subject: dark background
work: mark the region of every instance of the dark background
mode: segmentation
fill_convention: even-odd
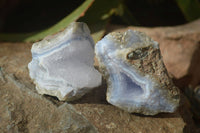
[[[67,0],[60,0],[56,1],[50,0],[0,0],[0,32],[8,33],[13,32],[27,32],[36,31],[42,29],[47,28],[55,24],[70,13],[85,1],[81,0],[75,0],[71,1]],[[174,0],[125,0],[124,2],[127,7],[139,23],[136,25],[143,26],[153,27],[158,26],[167,26],[178,25],[183,24],[187,22],[184,17],[179,8]],[[118,16],[112,16],[112,17],[110,22],[113,24],[128,25],[122,21]]]

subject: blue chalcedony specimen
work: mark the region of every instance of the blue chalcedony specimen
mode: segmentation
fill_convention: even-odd
[[[36,90],[41,94],[45,94],[58,97],[59,100],[64,100],[68,101],[73,100],[79,98],[89,91],[93,88],[99,86],[101,83],[101,74],[93,67],[94,61],[94,43],[92,37],[90,36],[90,32],[86,24],[78,22],[74,22],[68,26],[65,30],[55,35],[46,38],[39,42],[33,44],[31,51],[32,53],[32,60],[28,65],[30,77],[31,77],[36,85]]]
[[[99,62],[100,70],[103,73],[104,77],[107,81],[108,86],[107,91],[107,101],[112,104],[122,109],[132,113],[132,112],[139,113],[147,115],[154,115],[160,112],[174,112],[177,108],[179,104],[180,94],[179,90],[174,85],[168,74],[163,62],[160,52],[158,43],[154,41],[143,33],[136,31],[129,30],[123,33],[115,32],[109,34],[96,44],[95,49],[96,56]]]

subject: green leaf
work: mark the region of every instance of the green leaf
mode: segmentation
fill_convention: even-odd
[[[99,41],[104,35],[106,31],[106,26],[105,26],[107,22],[105,22],[107,21],[95,24],[91,24],[89,25],[91,32],[91,34],[93,38],[95,43]]]
[[[87,23],[91,31],[92,35],[93,38],[95,42],[96,42],[102,38],[105,33],[106,27],[106,26],[109,21],[110,16],[114,14],[110,12],[114,9],[117,8],[120,2],[119,0],[95,0],[95,1],[91,7],[88,10],[85,14],[85,16],[80,18],[78,21],[84,22]]]
[[[118,17],[119,15],[120,17],[124,23],[128,24],[129,25],[139,25],[139,23],[138,22],[129,10],[124,4],[120,4],[117,12],[118,13]]]
[[[120,3],[120,0],[95,0],[93,4],[85,14],[85,16],[79,19],[79,20],[87,23],[88,25],[93,24],[94,24],[105,21],[105,20],[109,20],[107,19],[114,13],[110,13],[113,9],[117,8]],[[106,15],[107,15],[107,17],[103,17]]]
[[[106,27],[110,20],[111,16],[115,15],[120,17],[125,23],[130,24],[136,24],[136,22],[134,18],[128,10],[124,5],[122,0],[95,0],[95,1],[85,14],[86,15],[78,20],[78,21],[82,21],[88,24],[92,34],[92,36],[95,42],[96,42],[102,38],[106,31]]]
[[[16,34],[8,33],[0,33],[0,40],[3,41],[19,41],[30,42],[34,42],[39,40],[51,34],[55,34],[55,33],[60,31],[67,27],[71,22],[76,21],[79,17],[83,16],[86,11],[94,1],[95,0],[86,0],[85,2],[70,14],[64,18],[56,24],[49,28],[42,31],[40,31],[32,33],[20,33]]]
[[[183,14],[187,21],[191,21],[196,19],[200,17],[200,4],[198,0],[176,0],[177,3]]]

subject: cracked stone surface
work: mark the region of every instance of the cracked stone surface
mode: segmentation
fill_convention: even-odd
[[[159,132],[166,133],[171,132],[175,133],[190,132],[198,132],[194,124],[190,110],[190,106],[187,100],[183,100],[177,112],[170,114],[161,114],[151,117],[143,116],[136,114],[130,114],[111,105],[106,102],[106,85],[104,80],[103,85],[82,97],[81,99],[67,104],[63,102],[59,102],[56,98],[44,96],[42,96],[36,93],[35,87],[29,78],[27,65],[31,60],[31,55],[30,50],[32,44],[26,43],[5,43],[1,42],[0,45],[0,115],[0,132],[41,132],[45,130],[48,131],[60,131],[66,129],[67,126],[59,122],[63,120],[67,123],[69,119],[66,115],[70,114],[71,124],[71,128],[68,129],[69,132],[98,132],[102,133],[106,132],[111,133],[121,133],[119,132],[130,133],[134,132],[151,133]],[[167,39],[166,28],[156,28],[152,29],[144,28],[140,28],[146,33],[161,44],[161,53],[163,44],[167,44],[171,41],[175,44],[180,41],[184,44],[184,40],[188,40],[189,43],[185,44],[192,47],[190,44],[196,45],[194,36],[198,41],[199,35],[199,31],[193,24],[192,27],[185,29],[185,34],[187,31],[187,35],[184,36],[183,40],[173,40]],[[174,65],[166,65],[168,70],[172,72],[175,76],[175,69],[171,69],[169,68],[177,65],[174,60]],[[167,64],[167,58],[171,58],[164,54],[163,57],[165,64]],[[190,59],[188,56],[187,60],[188,64]],[[183,76],[188,72],[180,74]],[[176,27],[172,27],[168,29],[178,28]],[[121,29],[122,31],[127,29]],[[176,35],[173,31],[174,36]]]
[[[0,98],[0,132],[21,132],[25,133],[30,132],[34,133],[43,132],[67,132],[72,133],[76,132],[93,133],[97,132],[94,126],[87,121],[82,115],[78,114],[72,106],[66,103],[64,103],[59,107],[55,105],[50,101],[39,95],[31,91],[28,87],[21,83],[16,77],[11,74],[6,74],[4,73],[1,77],[1,87]],[[3,73],[2,71],[1,69],[1,73]]]

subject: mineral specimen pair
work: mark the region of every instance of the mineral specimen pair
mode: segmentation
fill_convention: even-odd
[[[32,54],[32,60],[28,65],[30,76],[34,81],[38,93],[42,94],[46,94],[58,97],[59,100],[71,101],[81,97],[82,96],[93,88],[101,85],[102,79],[101,74],[93,67],[94,61],[94,48],[95,46],[95,53],[100,65],[99,66],[100,70],[107,82],[108,87],[107,90],[107,101],[112,104],[131,113],[133,112],[140,113],[147,115],[153,115],[162,112],[174,112],[179,104],[179,90],[174,85],[172,81],[169,77],[161,56],[158,43],[154,41],[143,33],[135,31],[129,30],[123,33],[111,33],[106,36],[94,46],[94,41],[90,35],[90,32],[86,24],[78,22],[74,22],[63,31],[53,36],[46,38],[40,42],[34,43],[31,50]]]

